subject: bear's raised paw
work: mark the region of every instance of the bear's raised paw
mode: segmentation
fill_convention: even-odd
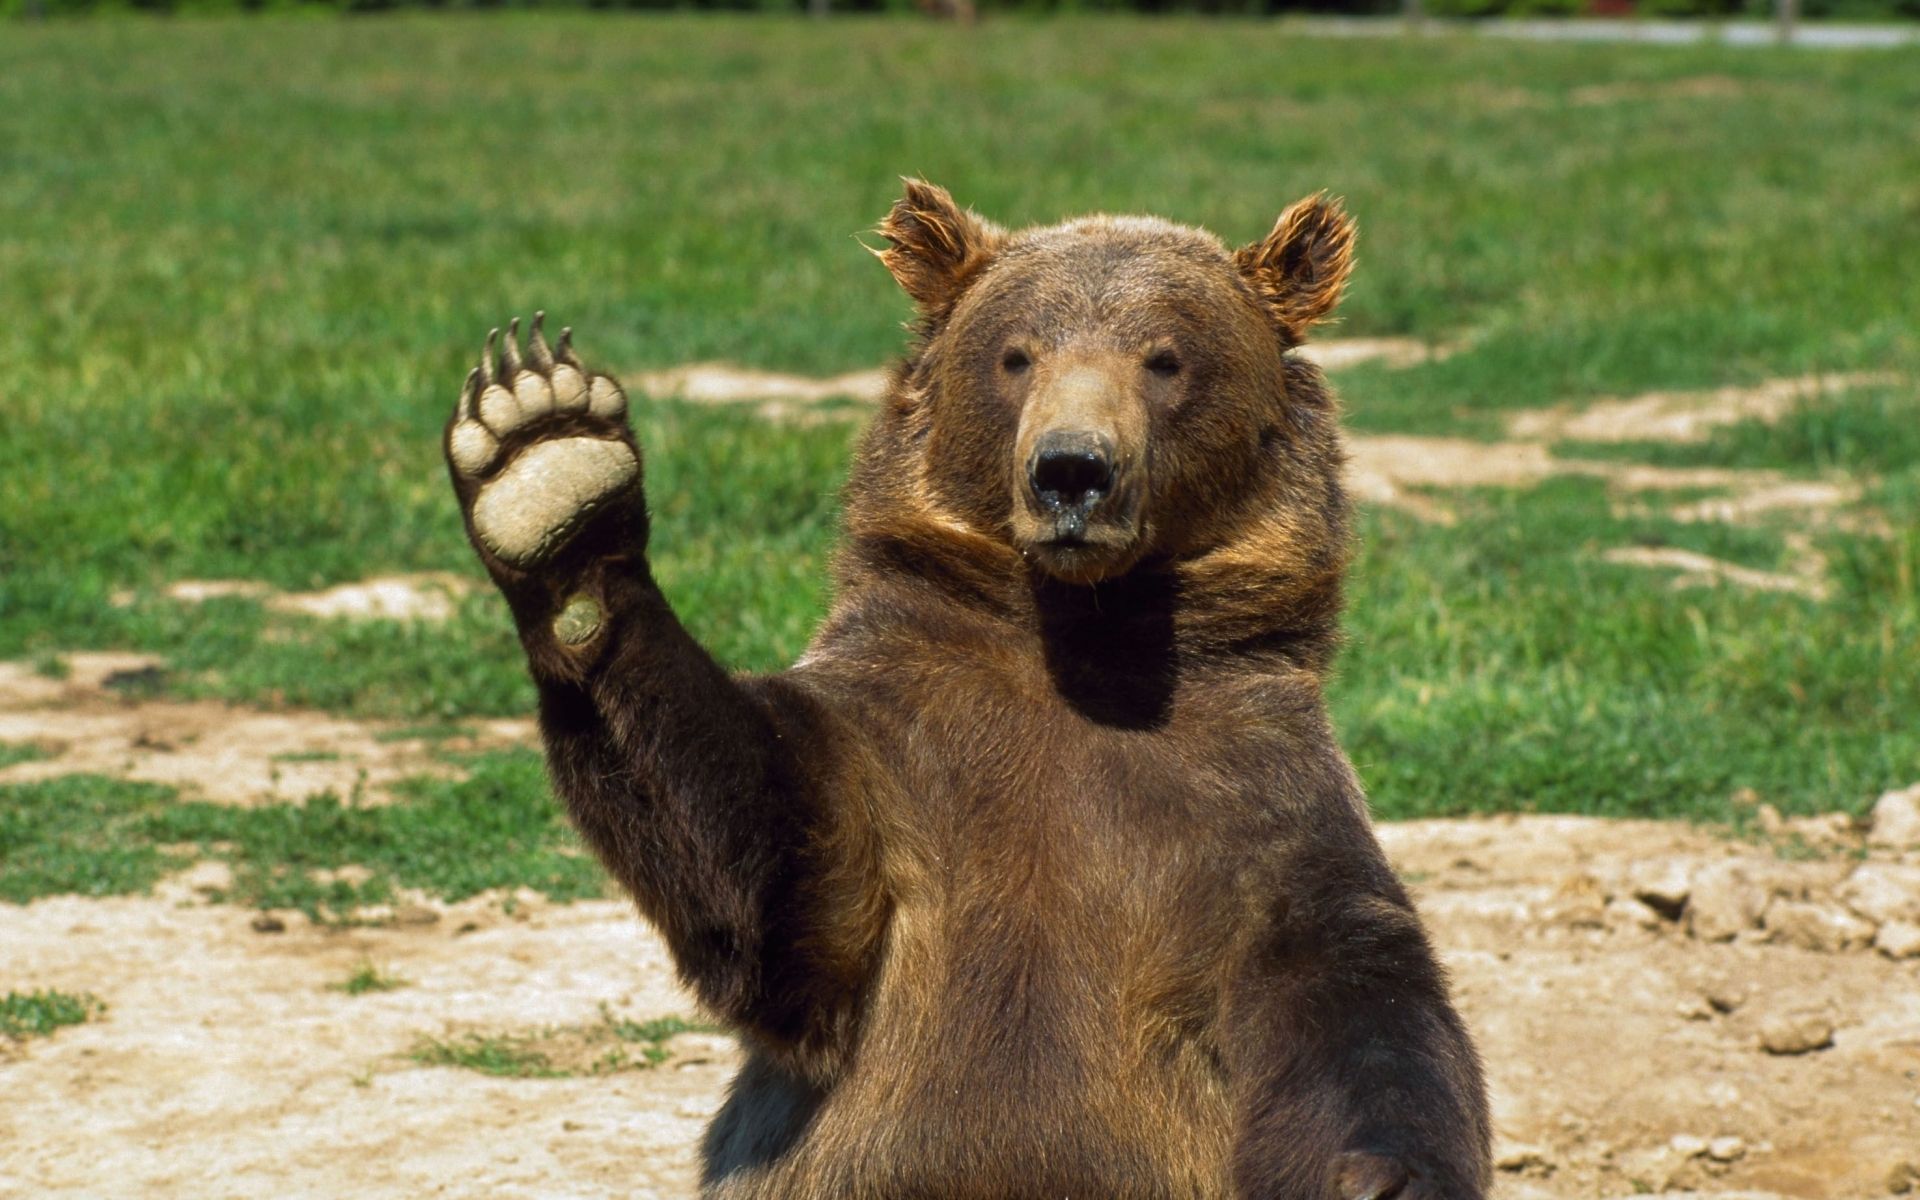
[[[444,448],[473,538],[482,550],[513,570],[529,571],[549,561],[597,515],[622,502],[639,503],[640,459],[626,420],[627,400],[615,379],[587,371],[571,351],[571,329],[563,330],[557,345],[549,348],[542,331],[543,313],[536,313],[524,357],[518,343],[518,318],[510,322],[496,362],[497,329],[489,334],[481,363],[468,376],[445,434]]]

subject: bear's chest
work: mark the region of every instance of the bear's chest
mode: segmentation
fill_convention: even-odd
[[[1237,894],[1258,835],[1247,824],[1250,763],[1267,750],[1198,706],[1152,728],[1125,728],[1092,721],[1055,698],[1031,693],[979,699],[918,730],[913,756],[914,886],[901,895],[900,934],[943,982],[941,1022],[961,1040],[992,1029],[988,1043],[1007,1050],[1006,1070],[1055,1060],[1052,1045],[1119,1056],[1103,1064],[1069,1064],[1104,1074],[1141,1070],[1207,1030],[1243,904]]]

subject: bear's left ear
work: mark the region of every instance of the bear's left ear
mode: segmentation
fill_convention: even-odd
[[[1291,346],[1303,343],[1310,328],[1330,315],[1338,303],[1351,269],[1356,226],[1337,199],[1330,199],[1322,192],[1298,201],[1283,212],[1267,238],[1237,250],[1232,259]]]
[[[874,252],[903,288],[916,301],[927,320],[936,325],[944,320],[976,273],[991,259],[1003,236],[1001,229],[958,207],[945,189],[918,179],[904,179],[905,191],[876,230],[891,243],[887,249]]]

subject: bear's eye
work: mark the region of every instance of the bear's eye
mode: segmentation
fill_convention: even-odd
[[[1011,349],[1005,352],[1001,361],[1002,368],[1008,372],[1016,374],[1023,372],[1031,365],[1031,360],[1025,352],[1018,349]]]
[[[1146,362],[1147,369],[1156,375],[1164,378],[1179,375],[1182,365],[1177,355],[1172,350],[1161,350],[1151,355]]]

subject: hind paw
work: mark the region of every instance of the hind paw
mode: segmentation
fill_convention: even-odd
[[[444,437],[444,448],[474,541],[486,552],[514,570],[529,571],[549,561],[599,515],[625,505],[641,507],[639,453],[626,422],[626,397],[616,379],[586,370],[572,352],[569,329],[562,332],[557,346],[549,347],[542,330],[543,313],[536,313],[524,356],[518,342],[518,319],[510,323],[497,362],[494,354],[498,329],[489,335],[480,365],[470,372]]]

